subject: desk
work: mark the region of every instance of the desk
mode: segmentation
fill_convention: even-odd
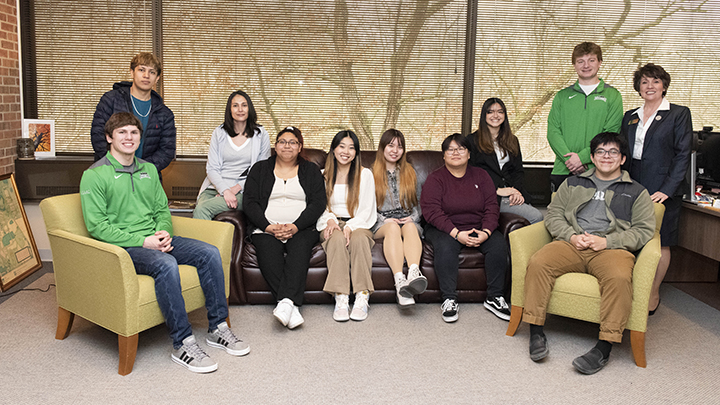
[[[684,202],[681,209],[678,246],[672,248],[670,267],[664,281],[673,282],[717,282],[720,262],[720,209],[713,208]]]

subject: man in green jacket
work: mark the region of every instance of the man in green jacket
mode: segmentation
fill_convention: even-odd
[[[220,254],[215,246],[193,239],[174,236],[167,198],[160,183],[156,166],[134,156],[141,140],[142,124],[131,112],[113,113],[104,126],[105,136],[110,148],[109,152],[83,173],[80,186],[82,208],[85,224],[91,236],[99,240],[125,248],[133,262],[137,273],[154,277],[157,300],[173,340],[172,360],[194,372],[202,373],[215,371],[218,365],[201,349],[192,333],[182,294],[178,264],[186,264],[196,267],[205,299],[209,324],[209,332],[206,342],[209,346],[222,349],[231,355],[240,356],[249,353],[249,346],[236,337],[227,325],[228,309],[225,294],[224,276]]]
[[[559,91],[554,98],[548,119],[547,139],[556,157],[551,175],[551,181],[554,192],[567,177],[573,174],[577,175],[583,173],[591,162],[589,143],[596,134],[603,132],[619,132],[623,115],[622,100],[620,93],[597,76],[603,59],[601,47],[591,42],[583,42],[575,47],[572,54],[572,62],[579,79],[572,85]]]
[[[632,275],[635,259],[633,252],[641,249],[653,236],[655,229],[654,206],[647,190],[620,169],[626,158],[627,142],[616,133],[601,133],[590,141],[591,160],[595,167],[562,183],[547,210],[545,224],[554,241],[546,245],[533,255],[528,264],[525,282],[525,306],[523,310],[523,320],[531,325],[530,356],[533,361],[540,361],[549,354],[547,340],[543,332],[547,305],[556,279],[564,274],[574,272],[587,273],[596,277],[600,286],[601,298],[599,342],[589,352],[575,359],[572,365],[581,373],[592,374],[600,370],[607,363],[613,343],[620,343],[632,304]]]

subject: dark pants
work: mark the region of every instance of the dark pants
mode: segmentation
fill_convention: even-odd
[[[550,176],[551,188],[551,192],[556,192],[560,186],[567,178],[571,176],[572,175],[555,175],[551,174]]]
[[[457,299],[457,283],[459,264],[459,255],[463,245],[448,234],[428,224],[425,229],[425,239],[433,246],[434,256],[434,267],[443,299]],[[489,298],[503,295],[506,271],[508,264],[508,253],[505,240],[501,232],[495,231],[490,237],[477,248],[484,256]]]
[[[284,243],[273,236],[265,233],[251,235],[256,251],[259,266],[262,274],[268,285],[275,299],[279,301],[285,298],[291,299],[296,306],[302,305],[312,248],[318,242],[318,232],[314,229],[306,229],[299,231]]]

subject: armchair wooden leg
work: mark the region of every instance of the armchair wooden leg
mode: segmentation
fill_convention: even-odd
[[[69,334],[73,323],[74,317],[74,313],[72,313],[63,308],[58,307],[58,320],[56,334],[55,338],[58,340],[62,340],[66,338]]]
[[[130,374],[132,371],[137,352],[139,333],[128,337],[118,335],[119,357],[119,366],[118,373],[124,376]]]
[[[230,327],[231,329],[231,324],[229,316],[229,314],[227,318],[226,317],[226,322],[229,328]],[[228,305],[229,308],[229,298],[227,299]]]
[[[508,336],[514,336],[517,330],[522,319],[523,313],[523,307],[516,306],[511,304],[511,317],[508,328],[506,334]]]
[[[631,344],[633,354],[635,362],[638,367],[646,368],[645,343],[645,333],[631,330],[630,332]]]

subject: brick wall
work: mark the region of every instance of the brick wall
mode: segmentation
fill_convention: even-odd
[[[16,0],[0,0],[0,174],[4,174],[14,172],[14,161],[16,154],[16,140],[22,136],[21,115],[19,55]]]

